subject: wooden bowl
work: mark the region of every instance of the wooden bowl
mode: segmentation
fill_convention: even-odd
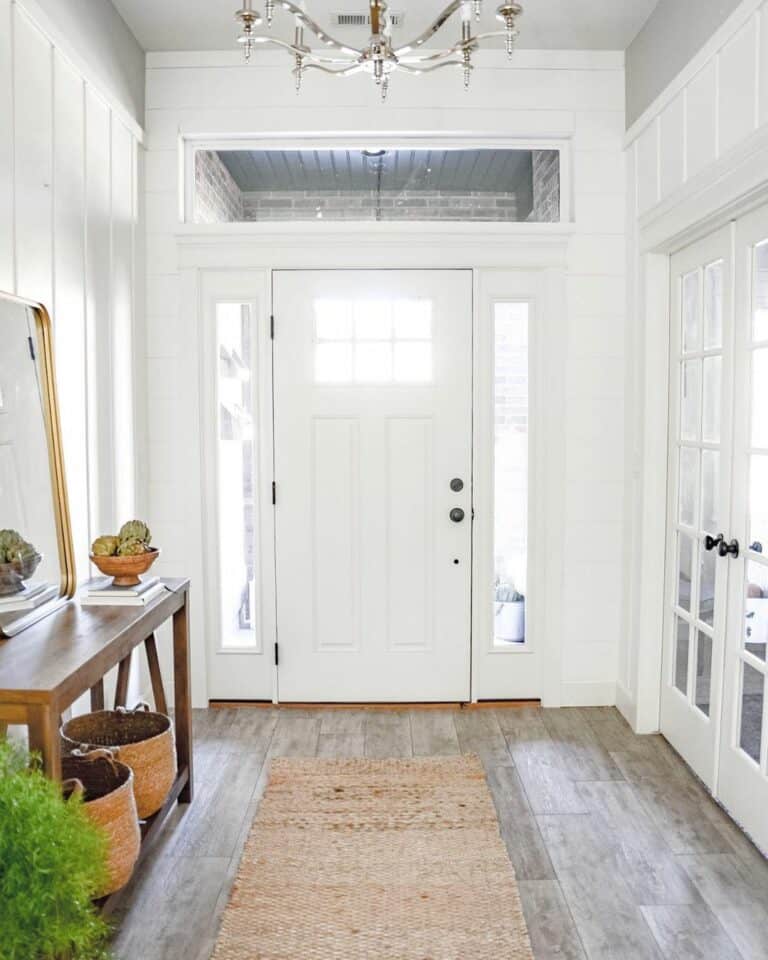
[[[140,575],[145,574],[160,554],[159,549],[153,549],[142,554],[127,556],[98,556],[91,554],[90,559],[103,575],[113,577],[113,586],[137,586],[140,582]]]

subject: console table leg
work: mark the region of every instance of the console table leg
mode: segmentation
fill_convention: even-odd
[[[114,704],[115,708],[119,706],[126,706],[130,676],[131,656],[130,652],[124,659],[119,662]]]
[[[104,679],[102,678],[90,689],[90,697],[91,711],[99,711],[104,710],[105,704]]]
[[[173,616],[174,682],[175,716],[177,760],[180,770],[186,767],[188,771],[188,779],[179,796],[179,803],[191,803],[193,792],[192,727],[189,651],[188,610],[188,597],[185,593],[184,605]]]
[[[31,705],[27,707],[28,713],[29,747],[31,751],[38,752],[41,756],[44,773],[51,779],[61,780],[61,748],[59,730],[59,717],[58,710],[52,710],[49,705]]]
[[[168,711],[157,650],[155,636],[152,634],[145,639],[145,646],[155,707],[158,712],[167,715]]]

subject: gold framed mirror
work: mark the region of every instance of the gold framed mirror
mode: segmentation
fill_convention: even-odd
[[[0,292],[0,636],[9,638],[57,609],[75,594],[76,576],[65,475],[55,375],[51,319],[45,305]]]

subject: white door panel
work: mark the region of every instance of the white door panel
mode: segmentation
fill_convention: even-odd
[[[274,344],[277,614],[280,655],[279,696],[284,701],[452,701],[469,699],[470,661],[472,284],[470,271],[281,271],[274,274],[275,340]],[[464,519],[456,523],[448,516],[454,507],[464,510]],[[462,480],[463,490],[452,491],[452,479]]]

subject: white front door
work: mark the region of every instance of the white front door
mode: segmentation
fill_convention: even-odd
[[[279,651],[278,694],[281,701],[315,702],[462,701],[470,699],[470,604],[472,488],[472,271],[380,271],[279,271],[274,274],[274,426],[277,622]]]

